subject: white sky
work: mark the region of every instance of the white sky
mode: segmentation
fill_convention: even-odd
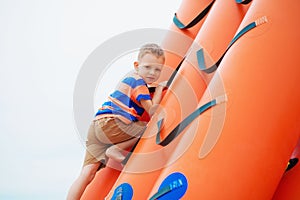
[[[76,131],[73,116],[73,92],[76,79],[81,66],[91,52],[109,38],[124,32],[141,28],[155,28],[168,29],[172,22],[173,15],[180,6],[181,0],[154,0],[150,1],[140,0],[119,1],[113,0],[108,1],[92,0],[81,1],[77,0],[25,0],[0,0],[0,129],[0,156],[1,160],[0,171],[0,199],[24,200],[47,199],[65,199],[66,194],[69,187],[80,172],[84,154],[84,148]],[[128,59],[122,58],[114,63],[127,65]],[[102,98],[101,95],[96,97],[97,101]],[[113,85],[115,80],[108,78],[109,79]]]

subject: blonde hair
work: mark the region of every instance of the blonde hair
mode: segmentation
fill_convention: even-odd
[[[160,46],[154,43],[149,43],[144,45],[140,48],[138,56],[138,60],[140,60],[144,55],[148,54],[148,53],[153,55],[157,57],[158,58],[162,57],[163,59],[164,60],[165,60],[165,56],[164,51]]]

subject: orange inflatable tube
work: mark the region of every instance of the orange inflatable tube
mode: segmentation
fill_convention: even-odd
[[[266,0],[253,1],[242,22],[235,38],[238,38],[226,53],[216,73],[213,77],[200,102],[197,110],[182,121],[182,126],[177,126],[168,136],[167,146],[177,142],[177,149],[184,150],[183,154],[170,165],[165,167],[162,171],[147,199],[271,199],[285,171],[287,163],[299,139],[300,92],[297,86],[300,70],[297,64],[297,53],[300,49],[299,42],[300,29],[297,25],[300,13],[292,1],[283,2]]]
[[[157,122],[164,117],[164,123],[160,130],[162,137],[171,130],[185,117],[195,109],[207,85],[206,73],[200,71],[198,65],[196,58],[197,51],[206,47],[199,44],[200,41],[213,40],[221,35],[224,41],[219,44],[215,44],[205,51],[212,51],[214,59],[217,60],[221,58],[227,47],[234,35],[248,7],[231,1],[216,1],[212,7],[213,12],[210,11],[203,25],[207,27],[203,32],[203,37],[200,33],[203,29],[200,30],[191,49],[190,49],[186,59],[183,63],[170,86],[168,91],[164,97],[160,109],[164,111],[156,115],[149,124],[144,136],[140,141],[131,157],[124,168],[112,190],[107,198],[112,198],[117,188],[122,184],[127,183],[131,185],[133,189],[133,199],[146,199],[151,189],[151,185],[155,182],[161,171],[161,169],[167,165],[168,158],[174,151],[178,151],[176,141],[164,148],[156,144],[155,132],[157,134]],[[225,28],[226,26],[227,30],[221,33],[218,31]],[[214,62],[211,55],[209,64]],[[149,187],[145,187],[144,182],[146,181]]]

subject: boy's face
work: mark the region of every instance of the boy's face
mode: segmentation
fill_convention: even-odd
[[[159,77],[161,73],[163,65],[164,65],[164,61],[163,57],[161,57],[157,58],[157,57],[151,54],[147,53],[138,61],[140,62],[135,62],[134,65],[137,72],[144,80],[147,84],[150,84],[158,80]]]

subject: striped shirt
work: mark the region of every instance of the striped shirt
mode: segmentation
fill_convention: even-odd
[[[103,103],[96,114],[96,118],[103,117],[117,117],[127,124],[133,121],[137,121],[145,111],[140,102],[142,100],[152,100],[147,86],[144,80],[136,73],[132,73],[124,78],[118,85],[115,91],[109,96],[107,101]]]

